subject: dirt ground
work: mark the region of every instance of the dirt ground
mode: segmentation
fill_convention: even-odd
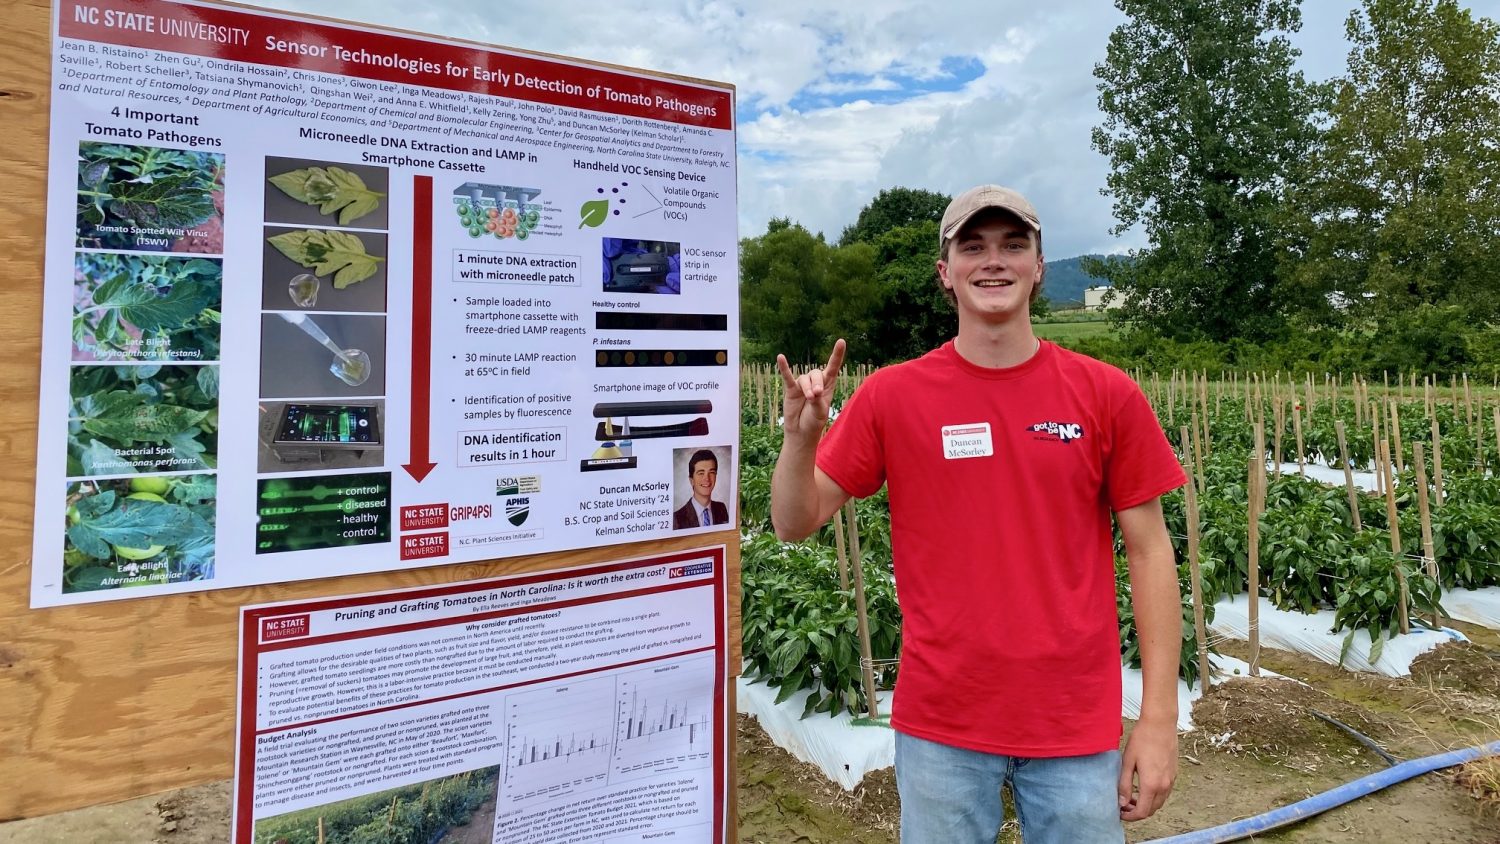
[[[1500,740],[1500,635],[1467,627],[1477,646],[1446,646],[1414,665],[1412,678],[1395,679],[1355,674],[1286,652],[1263,651],[1262,667],[1303,682],[1242,678],[1227,679],[1194,707],[1197,730],[1181,737],[1179,779],[1171,800],[1154,818],[1127,827],[1129,841],[1142,842],[1257,815],[1380,770],[1387,763],[1347,733],[1310,713],[1319,712],[1354,728],[1401,760]],[[739,841],[748,844],[894,844],[898,837],[899,802],[891,769],[871,773],[854,792],[845,792],[771,743],[753,720],[740,716],[737,722]],[[1249,840],[1333,844],[1500,844],[1500,762],[1485,767],[1440,771],[1385,789],[1300,824]],[[219,844],[229,838],[229,783],[221,782],[121,803],[0,825],[0,844]],[[1221,650],[1242,659],[1249,655],[1244,644],[1230,644]],[[1009,824],[998,839],[1008,844],[1021,840]]]

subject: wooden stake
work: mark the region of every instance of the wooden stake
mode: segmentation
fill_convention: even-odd
[[[1273,392],[1273,422],[1275,429],[1273,436],[1274,453],[1273,468],[1273,477],[1280,479],[1282,473],[1281,471],[1283,452],[1282,447],[1283,431],[1285,424],[1285,406],[1278,395]]]
[[[1298,468],[1298,472],[1301,477],[1306,478],[1304,435],[1303,437],[1302,413],[1293,404],[1293,419]]]
[[[1409,633],[1409,621],[1407,607],[1409,596],[1408,586],[1402,564],[1402,549],[1399,525],[1399,515],[1396,507],[1391,470],[1389,444],[1383,440],[1380,444],[1380,470],[1385,488],[1385,493],[1391,550],[1395,558],[1396,573],[1400,593],[1398,607],[1398,629],[1401,634]]]
[[[1433,455],[1434,481],[1434,503],[1436,507],[1441,507],[1445,504],[1444,485],[1444,475],[1442,465],[1442,441],[1439,424],[1435,415],[1431,421],[1431,434]]]
[[[1419,441],[1413,444],[1419,514],[1421,528],[1425,570],[1435,583],[1439,583],[1439,571],[1436,562],[1429,499],[1428,480],[1426,472],[1424,456],[1424,445]],[[1442,619],[1436,607],[1434,607],[1431,622],[1434,629],[1441,629]]]
[[[1355,532],[1362,531],[1361,519],[1358,504],[1358,495],[1353,481],[1347,447],[1345,423],[1341,420],[1336,420],[1335,425],[1339,450],[1340,463],[1342,467],[1345,480],[1346,493],[1351,511],[1352,525]]]
[[[1372,428],[1373,464],[1372,468],[1375,472],[1376,488],[1376,493],[1383,493],[1383,475],[1379,468],[1380,457],[1382,453],[1381,446],[1384,440],[1381,428],[1380,414],[1376,411],[1376,406],[1372,400],[1369,407]]]
[[[1481,406],[1479,411],[1474,414],[1471,423],[1475,433],[1476,459],[1478,471],[1482,475],[1485,469],[1486,460],[1484,444],[1484,429],[1485,421]]]
[[[1463,389],[1463,397],[1467,423],[1472,426],[1474,423],[1474,415],[1469,384],[1468,374],[1464,372],[1462,381]]]
[[[1199,671],[1198,675],[1202,684],[1202,692],[1206,694],[1210,687],[1211,667],[1208,654],[1204,601],[1201,585],[1199,515],[1196,491],[1197,482],[1190,476],[1184,490],[1187,521],[1189,568]],[[1180,430],[1184,451],[1198,451],[1188,428],[1184,426]]]
[[[854,499],[850,500],[844,505],[849,529],[849,549],[855,592],[857,619],[862,659],[861,665],[864,689],[867,697],[867,711],[870,719],[878,719],[879,713],[873,670],[873,661],[861,554]]]
[[[1254,448],[1249,467],[1248,538],[1248,628],[1250,649],[1249,676],[1258,677],[1260,668],[1259,609],[1259,573],[1258,569],[1260,509],[1263,505],[1263,492],[1265,481],[1265,454],[1264,429],[1259,423],[1254,426]]]
[[[1177,381],[1177,370],[1173,369],[1169,378],[1167,402],[1167,418],[1169,425],[1174,421]]]
[[[847,592],[850,586],[849,577],[849,568],[846,553],[845,526],[841,508],[834,513],[834,521],[836,545],[836,558],[841,591]]]
[[[1404,472],[1404,454],[1403,441],[1401,435],[1398,405],[1397,400],[1391,399],[1388,405],[1390,420],[1390,431],[1391,444],[1394,449],[1394,462],[1398,472]]]
[[[1493,414],[1493,424],[1495,433],[1497,449],[1497,459],[1500,459],[1500,404],[1492,408]]]

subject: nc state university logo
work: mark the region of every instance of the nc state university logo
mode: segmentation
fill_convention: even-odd
[[[1083,438],[1085,434],[1083,427],[1078,423],[1046,421],[1034,424],[1026,428],[1027,431],[1038,435],[1033,439],[1069,443],[1074,440]]]

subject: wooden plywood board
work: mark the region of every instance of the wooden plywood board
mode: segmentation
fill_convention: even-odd
[[[0,821],[39,815],[223,779],[232,773],[238,613],[242,605],[419,586],[551,569],[723,543],[727,546],[731,675],[739,673],[739,533],[729,530],[691,537],[468,564],[40,610],[29,610],[40,343],[50,66],[50,4],[36,0],[7,3],[7,26],[0,29],[0,118],[6,140],[0,162],[0,322],[6,331],[5,354],[0,357],[0,453],[6,461],[8,481],[0,486]]]

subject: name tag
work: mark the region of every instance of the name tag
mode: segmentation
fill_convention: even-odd
[[[993,452],[993,445],[990,424],[986,422],[944,426],[941,430],[945,459],[960,459],[991,456]]]

